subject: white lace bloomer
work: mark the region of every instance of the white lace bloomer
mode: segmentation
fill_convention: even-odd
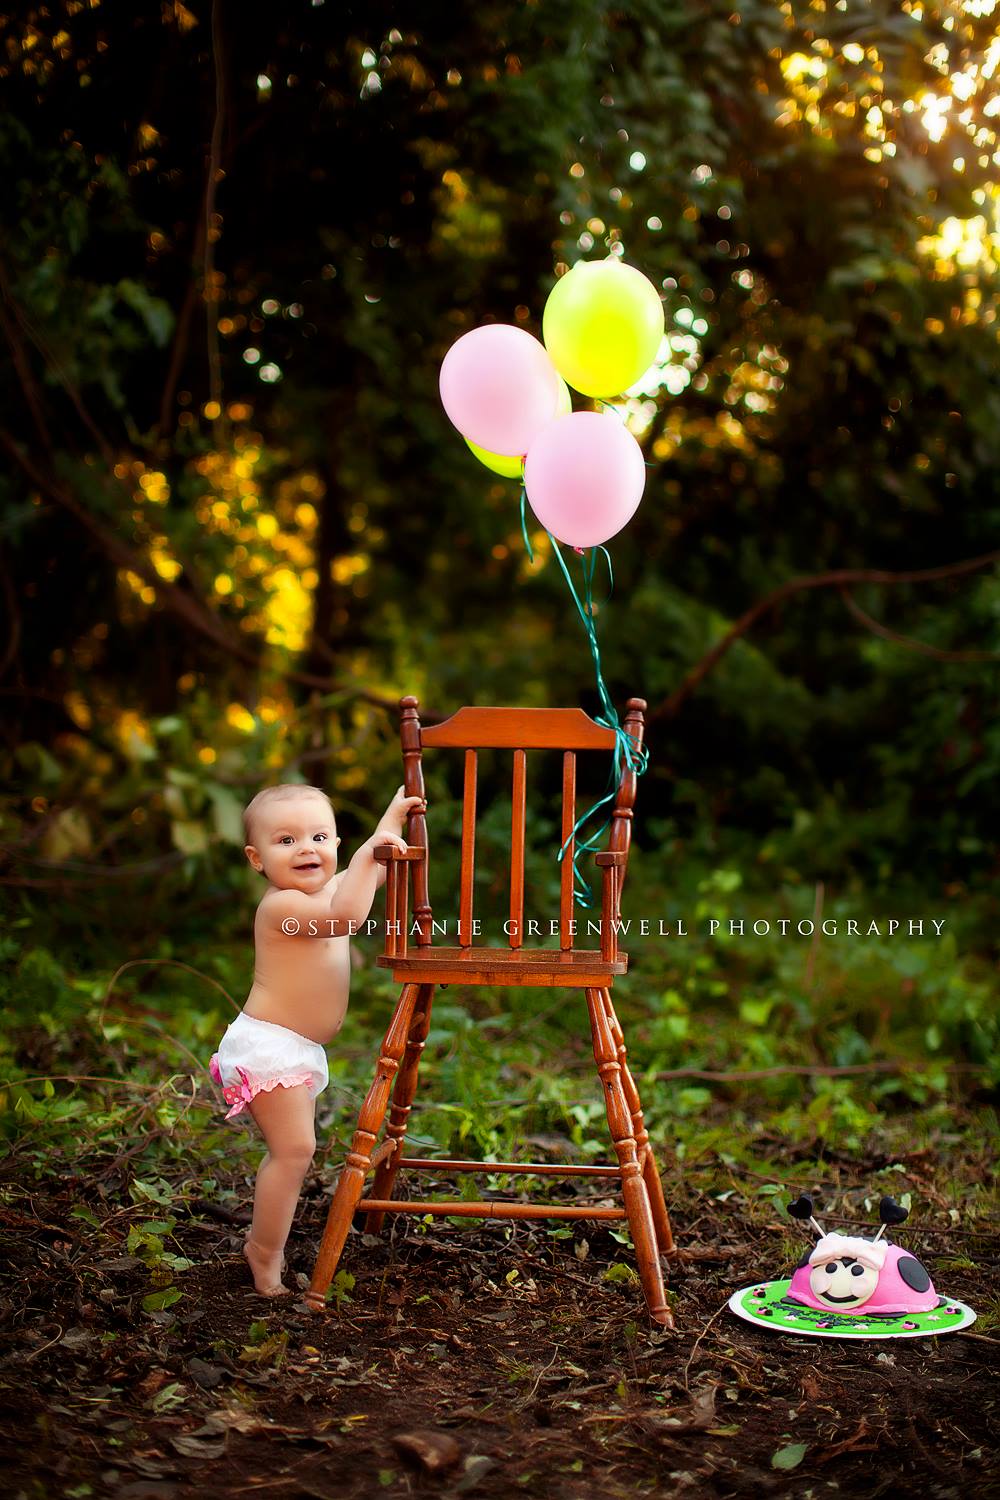
[[[329,1072],[325,1050],[320,1044],[288,1028],[247,1015],[241,1012],[227,1029],[209,1065],[212,1078],[221,1085],[226,1103],[231,1106],[225,1118],[230,1119],[241,1113],[258,1093],[270,1091],[279,1086],[293,1087],[304,1083],[308,1085],[310,1097],[314,1098],[328,1086]]]

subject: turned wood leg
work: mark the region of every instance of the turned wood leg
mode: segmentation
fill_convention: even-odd
[[[410,1112],[416,1089],[420,1059],[429,1032],[434,985],[423,985],[420,990],[407,1040],[405,1053],[393,1088],[384,1147],[389,1146],[388,1154],[377,1164],[371,1196],[379,1200],[391,1200],[403,1151]],[[382,1210],[365,1215],[367,1232],[376,1233],[381,1229],[385,1216]]]
[[[360,1110],[357,1128],[331,1203],[306,1302],[312,1311],[324,1311],[325,1295],[332,1279],[370,1166],[372,1150],[384,1118],[392,1085],[405,1047],[420,986],[404,985],[383,1041],[374,1079]]]
[[[650,1316],[655,1322],[670,1329],[675,1325],[666,1299],[655,1228],[648,1192],[638,1157],[631,1116],[622,1083],[621,1068],[602,989],[588,988],[586,992],[592,1030],[595,1060],[604,1089],[608,1122],[620,1167],[624,1204],[634,1243],[639,1273]]]
[[[631,1115],[637,1151],[650,1202],[658,1246],[661,1254],[674,1250],[673,1235],[658,1168],[645,1125],[639,1092],[627,1062],[627,1055],[623,1032],[612,1001],[610,990],[604,989],[602,993],[621,1071],[622,1085]]]

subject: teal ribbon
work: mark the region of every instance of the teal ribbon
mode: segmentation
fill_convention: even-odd
[[[610,599],[614,584],[611,558],[605,547],[590,548],[589,555],[584,549],[574,548],[582,558],[583,601],[577,592],[558,543],[551,533],[547,533],[587,635],[595,670],[596,682],[602,712],[594,716],[595,722],[614,731],[615,743],[607,792],[578,819],[560,849],[557,859],[561,863],[580,829],[608,803],[613,803],[625,766],[641,776],[648,767],[649,750],[621,725],[603,678],[599,646],[593,612],[593,584],[598,552],[603,554],[608,567],[609,589],[605,602]],[[581,907],[590,908],[595,904],[590,888],[582,874],[578,862],[583,855],[600,852],[603,837],[613,817],[610,810],[601,825],[588,839],[577,842],[573,853],[574,899]],[[520,501],[522,532],[529,560],[534,561],[526,525],[526,491],[522,481]]]

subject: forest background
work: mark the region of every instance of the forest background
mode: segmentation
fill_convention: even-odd
[[[548,287],[576,259],[619,252],[662,287],[669,331],[658,364],[624,407],[649,461],[645,501],[613,546],[615,589],[597,620],[611,698],[646,697],[651,764],[639,787],[631,914],[686,920],[691,938],[633,943],[659,1065],[774,1063],[780,1054],[836,1066],[904,1056],[941,1081],[944,1064],[989,1061],[1000,773],[997,703],[1000,387],[997,380],[997,62],[991,7],[833,6],[487,6],[462,19],[429,4],[409,31],[385,8],[246,8],[232,29],[191,8],[69,3],[6,22],[3,221],[3,469],[5,957],[14,1007],[49,1016],[51,1062],[68,1044],[93,980],[138,957],[182,957],[243,996],[255,876],[242,864],[239,809],[262,783],[286,777],[320,781],[335,800],[347,856],[401,779],[395,701],[413,691],[428,722],[467,702],[598,705],[587,644],[544,531],[532,524],[533,564],[521,540],[516,486],[482,470],[447,423],[436,395],[442,353],[464,330],[495,317],[537,331]],[[428,756],[435,914],[454,918],[457,781]],[[528,914],[554,915],[556,808],[541,779]],[[509,771],[498,765],[481,834],[484,913],[503,882]],[[176,1019],[181,998],[210,1011],[213,993],[175,971],[131,976]],[[924,918],[923,937],[846,938],[846,918]],[[837,938],[776,937],[776,920],[839,916]],[[772,937],[725,940],[728,918],[771,919]],[[722,1023],[707,1036],[696,1018],[707,1005]]]
[[[648,460],[645,500],[612,547],[615,588],[597,613],[604,674],[613,700],[647,699],[650,766],[640,781],[624,916],[686,921],[689,937],[635,939],[621,1007],[655,1139],[751,1210],[805,1175],[851,1213],[892,1163],[924,1213],[988,1212],[977,1144],[995,1132],[1000,657],[999,36],[993,4],[822,3],[548,0],[522,5],[240,5],[57,0],[8,12],[0,26],[2,201],[2,648],[3,1127],[18,1170],[42,1177],[128,1157],[117,1180],[139,1205],[150,1182],[165,1209],[247,1168],[200,1070],[248,986],[255,879],[241,855],[240,807],[266,781],[302,778],[329,790],[349,856],[401,781],[396,700],[414,692],[428,723],[467,703],[599,706],[587,644],[546,535],[528,515],[534,561],[522,542],[517,487],[481,469],[447,421],[436,394],[440,359],[459,334],[492,319],[539,332],[547,290],[576,260],[620,253],[662,289],[668,332],[655,369],[619,405]],[[438,1148],[467,1139],[493,1155],[540,1136],[592,1154],[604,1124],[582,1019],[524,992],[441,996],[419,1130]],[[349,1100],[364,1088],[393,994],[361,941],[350,1018],[330,1064]],[[426,756],[435,916],[456,916],[459,770]],[[484,915],[503,909],[510,768],[499,759],[485,774],[477,900]],[[528,914],[556,914],[557,767],[532,782]],[[354,1117],[335,1093],[324,1125],[342,1145]],[[837,936],[798,936],[796,922],[837,918]],[[847,937],[846,918],[880,922],[879,935]],[[925,1152],[926,1178],[906,1168],[905,1151]],[[603,764],[582,794],[604,792]]]
[[[268,780],[313,780],[331,793],[348,857],[401,781],[396,699],[416,693],[427,724],[470,702],[600,707],[588,645],[547,535],[528,514],[533,560],[522,542],[518,487],[478,466],[438,405],[438,367],[453,339],[491,319],[539,333],[546,293],[576,260],[622,254],[663,292],[668,332],[654,369],[617,407],[646,452],[646,498],[611,546],[613,591],[598,569],[597,629],[610,697],[648,699],[649,768],[641,777],[624,917],[653,919],[616,994],[682,1239],[733,1235],[799,1256],[774,1204],[805,1187],[848,1224],[870,1219],[876,1189],[904,1197],[957,1294],[975,1299],[987,1332],[1000,1310],[987,1269],[996,1135],[1000,592],[999,198],[1000,29],[993,3],[750,0],[737,6],[650,0],[451,5],[54,0],[1,16],[0,367],[0,766],[3,1226],[36,1246],[41,1216],[74,1227],[76,1266],[115,1253],[98,1275],[140,1278],[129,1306],[163,1335],[198,1295],[195,1212],[245,1216],[258,1148],[223,1124],[203,1067],[253,974],[249,927],[260,886],[241,853],[240,807]],[[440,995],[410,1137],[437,1151],[604,1157],[607,1133],[584,1020],[557,992],[449,992]],[[356,942],[353,1000],[318,1118],[334,1175],[394,997],[371,938]],[[434,916],[456,917],[461,766],[426,754]],[[500,921],[510,832],[510,764],[499,754],[483,763],[476,913]],[[558,911],[558,769],[530,759],[527,915]],[[56,1241],[23,1274],[66,1280]],[[153,1386],[150,1407],[183,1410],[183,1385]],[[582,773],[582,806],[605,792],[607,765]],[[83,1447],[67,1469],[89,1494]],[[738,1261],[725,1257],[705,1317]],[[591,1236],[594,1257],[628,1236]]]

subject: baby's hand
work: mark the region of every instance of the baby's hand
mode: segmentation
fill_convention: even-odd
[[[386,830],[375,832],[357,851],[354,857],[374,861],[374,850],[379,847],[383,847],[388,844],[393,845],[405,853],[408,846],[402,837]]]
[[[404,789],[401,785],[397,790],[381,821],[382,826],[389,824],[402,830],[409,813],[416,809],[426,812],[426,798],[416,795],[404,796]]]

